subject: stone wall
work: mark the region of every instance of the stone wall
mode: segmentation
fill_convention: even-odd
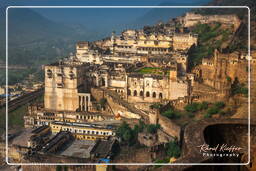
[[[165,139],[163,135],[164,134],[168,135],[174,138],[175,137],[177,137],[178,140],[180,140],[180,136],[181,130],[180,126],[179,126],[171,120],[166,117],[156,113],[157,112],[153,112],[149,114],[149,118],[150,124],[154,124],[158,123],[160,125],[163,132],[162,137],[163,138]]]
[[[137,114],[130,111],[120,103],[114,99],[110,96],[106,95],[108,96],[105,96],[108,102],[108,103],[115,115],[119,115],[118,114],[123,117],[128,118],[134,118],[139,119],[141,118],[140,115]]]
[[[221,91],[221,92],[218,93],[228,94],[228,90],[229,90],[232,82],[237,78],[241,84],[242,83],[247,84],[248,82],[248,61],[245,57],[238,53],[222,54],[220,53],[216,50],[213,57],[206,62],[204,59],[203,64],[202,64],[198,66],[192,71],[195,75],[197,81],[201,81],[204,84]],[[252,63],[252,67],[256,67],[256,63]]]
[[[92,88],[91,91],[92,96],[98,101],[102,98],[106,98],[108,103],[108,106],[110,109],[114,114],[115,115],[119,115],[126,118],[133,118],[140,119],[141,117],[141,116],[133,112],[132,112],[120,103],[121,102],[117,100],[119,99],[115,99],[111,96],[107,94],[107,93],[100,89],[94,88]],[[119,100],[121,100],[120,98]]]
[[[199,23],[205,24],[210,23],[218,22],[224,24],[224,25],[228,25],[232,27],[232,25],[234,30],[235,30],[239,27],[241,22],[239,18],[235,15],[202,15],[189,12],[190,13],[185,13],[187,14],[183,17],[179,17],[179,19],[180,23],[184,25],[184,27],[190,27],[194,26]]]
[[[180,134],[181,130],[180,126],[179,126],[166,117],[165,116],[159,115],[159,119],[158,122],[163,130],[165,132],[170,135],[174,137],[177,137],[178,140],[180,140]]]

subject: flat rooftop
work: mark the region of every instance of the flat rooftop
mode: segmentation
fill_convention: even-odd
[[[70,146],[62,152],[61,151],[60,155],[65,156],[71,157],[86,158],[90,158],[90,155],[91,151],[95,145],[96,143],[96,141],[88,140],[74,140]]]
[[[53,122],[52,123],[52,124],[61,125],[63,125],[75,127],[82,127],[93,128],[112,130],[114,129],[112,125],[106,125],[108,126],[96,124],[90,123],[86,123],[70,122],[55,121]]]

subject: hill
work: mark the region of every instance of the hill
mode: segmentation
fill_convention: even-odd
[[[231,43],[230,48],[234,50],[239,49],[242,45],[246,45],[248,41],[248,34],[247,36],[248,30],[248,17],[248,11],[246,8],[242,9],[232,8],[228,9],[224,8],[226,9],[203,9],[195,10],[197,13],[210,15],[208,14],[236,14],[242,21],[242,27],[236,35],[233,42]],[[251,24],[251,50],[256,49],[256,36],[255,38],[256,30],[256,1],[254,0],[213,0],[213,1],[207,4],[207,5],[218,6],[247,6],[250,8]]]
[[[8,28],[9,38],[9,64],[16,64],[36,67],[42,64],[48,63],[56,60],[56,58],[65,56],[74,50],[74,43],[82,38],[86,40],[91,38],[93,34],[80,26],[78,27],[70,27],[63,24],[57,23],[45,18],[36,12],[30,9],[10,9],[9,12],[8,22],[9,22]],[[5,60],[5,36],[3,32],[1,32],[0,60],[3,61]],[[5,31],[5,16],[1,12],[0,19],[0,29]]]

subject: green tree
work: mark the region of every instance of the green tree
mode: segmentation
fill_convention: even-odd
[[[149,108],[154,109],[160,109],[162,106],[163,105],[159,103],[155,103],[149,106],[151,107]]]
[[[213,106],[207,110],[207,114],[211,115],[219,113],[221,111],[215,106]]]
[[[173,157],[177,158],[180,157],[181,151],[180,147],[177,142],[178,141],[172,141],[168,143],[167,146],[167,150],[166,152],[169,157]]]
[[[141,132],[142,132],[145,127],[145,123],[143,121],[139,120],[138,131]]]
[[[151,124],[147,125],[147,132],[153,134],[157,132],[157,129],[161,128],[160,127],[160,125],[158,124],[154,125],[156,124]]]
[[[211,115],[207,113],[204,115],[204,118],[211,118]]]
[[[122,137],[123,137],[124,141],[130,142],[128,141],[130,141],[132,137],[132,133],[130,129],[129,129],[125,130],[125,131]]]
[[[217,107],[215,108],[221,109],[225,107],[225,103],[221,101],[218,101],[220,102],[216,102],[214,105]]]
[[[198,105],[200,104],[196,103],[191,103],[193,104],[189,104],[184,107],[184,109],[188,112],[193,112],[193,113],[198,111]]]
[[[103,108],[105,108],[106,102],[107,104],[107,99],[105,98],[101,98],[99,102],[100,106]]]
[[[170,119],[175,119],[180,117],[180,116],[177,112],[172,109],[168,109],[168,110],[162,113],[162,115],[168,117]]]

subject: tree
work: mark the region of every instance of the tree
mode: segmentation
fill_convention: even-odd
[[[188,112],[193,112],[193,113],[198,111],[198,103],[191,103],[193,104],[189,104],[184,107],[184,109]]]
[[[201,109],[205,109],[204,110],[208,108],[209,103],[205,101],[204,100],[201,104]]]
[[[170,109],[166,111],[161,114],[163,115],[169,118],[169,119],[173,119],[178,118],[181,116],[177,114],[173,109]]]
[[[216,108],[220,109],[225,107],[225,103],[221,101],[215,103]]]
[[[123,137],[124,141],[129,142],[130,141],[132,137],[132,133],[130,129],[129,129],[125,130],[125,131],[122,137]]]
[[[141,132],[142,132],[145,127],[145,123],[143,121],[139,120],[138,131]]]
[[[133,131],[132,128],[125,122],[123,122],[118,128],[116,132],[118,137],[122,138],[121,139],[121,140],[130,145],[132,145],[136,142],[138,133],[137,130],[138,132],[137,128],[136,128],[138,125],[136,127],[135,126]]]
[[[167,150],[166,152],[169,157],[173,157],[177,158],[180,157],[181,151],[181,150],[177,142],[178,141],[172,141],[168,143],[167,146]]]
[[[148,125],[147,126],[147,132],[153,134],[154,134],[158,131],[156,130],[160,128],[160,125],[159,124],[153,125],[155,124],[150,124]]]
[[[163,105],[159,103],[155,103],[149,106],[151,107],[149,108],[154,109],[160,109],[162,106]]]
[[[103,108],[105,108],[106,102],[107,104],[107,99],[105,98],[101,98],[99,102],[100,106]]]
[[[211,118],[211,115],[207,113],[204,115],[204,118]]]
[[[213,106],[207,110],[207,114],[211,115],[219,113],[220,110],[215,106]]]

